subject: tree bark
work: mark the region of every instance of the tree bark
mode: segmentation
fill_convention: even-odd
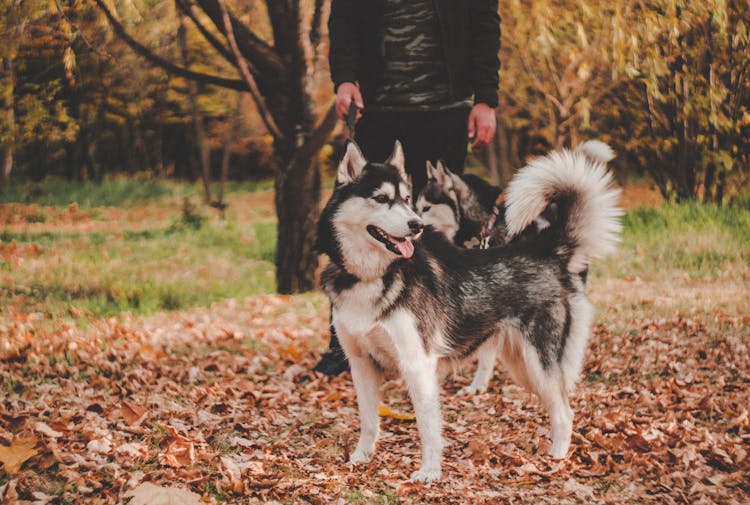
[[[287,171],[278,171],[275,180],[275,202],[278,220],[276,261],[277,271],[276,276],[278,293],[291,293],[309,291],[315,287],[315,273],[317,266],[317,256],[313,249],[315,242],[320,204],[320,174],[316,157],[306,159],[293,159]]]
[[[493,142],[492,142],[481,151],[479,151],[478,156],[490,177],[491,183],[501,188],[505,188],[512,177],[514,170],[519,164],[516,159],[517,157],[517,137],[514,131],[507,128],[504,119],[498,116],[497,121],[497,126]]]
[[[321,122],[305,136],[306,140],[298,147],[286,145],[276,145],[276,152],[286,153],[288,161],[279,158],[280,166],[275,169],[275,201],[278,225],[276,260],[276,270],[277,289],[278,293],[291,293],[308,291],[315,287],[315,273],[318,262],[318,257],[314,249],[320,208],[320,193],[321,179],[317,154],[336,124],[335,108],[331,106]]]
[[[316,25],[310,29],[302,25],[309,18],[302,13],[303,3],[296,1],[265,0],[272,31],[273,46],[266,42],[227,10],[222,0],[198,0],[189,4],[184,0],[175,0],[183,12],[190,10],[192,20],[200,19],[194,10],[200,9],[211,21],[216,29],[226,40],[226,46],[213,36],[206,38],[222,57],[236,66],[244,79],[229,79],[190,71],[186,65],[179,66],[158,56],[129,36],[112,14],[103,0],[95,0],[117,34],[136,52],[170,73],[201,82],[256,93],[255,101],[263,106],[264,120],[274,139],[275,196],[278,221],[277,266],[277,284],[279,292],[288,293],[313,289],[317,256],[313,250],[320,204],[320,177],[317,156],[336,123],[335,108],[330,107],[321,121],[317,122],[312,99],[313,71],[329,0],[315,0],[312,21]],[[199,26],[199,30],[206,36],[207,27]],[[246,65],[240,63],[240,54]]]
[[[225,139],[221,162],[220,178],[215,205],[219,211],[221,219],[225,220],[225,210],[227,206],[224,201],[224,190],[228,175],[232,151],[232,147],[236,139],[240,127],[242,95],[238,92],[233,118]]]
[[[210,165],[210,153],[205,138],[204,124],[202,115],[198,105],[198,92],[196,82],[188,79],[186,81],[192,118],[195,131],[197,147],[199,152],[200,170],[204,193],[204,202],[208,205],[211,201],[211,195],[210,182],[211,178]],[[186,16],[179,15],[178,39],[183,67],[189,68],[190,64],[187,45],[185,21]]]
[[[5,99],[5,108],[7,135],[7,139],[4,147],[3,164],[2,173],[0,177],[0,193],[8,186],[14,163],[15,139],[15,105],[14,101],[15,85],[15,75],[12,60],[9,58],[3,61],[3,65],[8,83],[8,89],[5,90],[6,94]]]
[[[5,147],[5,150],[3,164],[2,177],[0,181],[0,193],[9,185],[10,181],[10,176],[12,171],[14,160],[14,147],[12,143],[8,143]]]

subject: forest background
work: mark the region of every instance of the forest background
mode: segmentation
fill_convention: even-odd
[[[313,248],[315,225],[347,133],[332,113],[333,91],[327,68],[327,0],[4,0],[0,10],[0,502],[25,504],[376,503],[747,503],[750,492],[750,104],[750,2],[729,0],[501,1],[502,37],[498,130],[492,146],[470,154],[468,169],[502,186],[529,157],[595,137],[609,143],[618,154],[612,166],[622,190],[623,234],[618,252],[593,264],[588,287],[597,314],[579,385],[572,397],[575,432],[569,457],[560,463],[547,457],[549,423],[540,405],[497,368],[487,393],[467,397],[454,394],[470,382],[472,365],[447,376],[441,390],[447,447],[442,481],[421,487],[407,480],[420,461],[418,438],[404,384],[394,380],[384,384],[385,413],[377,453],[369,466],[347,464],[358,430],[357,405],[349,373],[331,378],[311,371],[328,343],[329,305],[314,285],[320,261]]]
[[[327,174],[339,156],[344,135],[332,112],[332,89],[327,68],[327,1],[122,0],[11,0],[0,9],[0,164],[0,190],[5,201],[32,201],[41,181],[58,180],[107,183],[115,178],[201,180],[203,202],[221,210],[225,205],[223,184],[212,186],[212,181],[273,179],[278,230],[275,254],[277,289],[283,293],[312,289],[317,259],[312,247],[320,200],[321,172]],[[693,200],[723,204],[742,195],[750,177],[750,7],[743,1],[682,2],[677,0],[596,2],[501,0],[499,8],[502,17],[501,86],[496,142],[472,159],[492,181],[503,186],[528,157],[595,137],[611,144],[619,155],[615,167],[620,181],[647,176],[667,201]]]

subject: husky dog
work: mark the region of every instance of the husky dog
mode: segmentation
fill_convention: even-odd
[[[501,197],[501,189],[472,174],[454,175],[439,159],[435,166],[428,161],[426,165],[428,182],[417,198],[416,209],[425,225],[431,225],[459,246],[470,248],[478,247],[485,238],[488,246],[506,245],[511,240],[516,243],[538,236],[543,231],[558,220],[557,204],[553,201],[521,232],[510,237],[505,222],[506,206]],[[458,394],[472,394],[485,392],[493,375],[497,354],[504,337],[499,334],[496,338],[497,348],[487,344],[477,356],[477,369],[471,384],[461,389]],[[614,153],[608,145],[598,140],[591,140],[578,145],[572,153],[588,157],[593,162],[605,164],[615,158]],[[579,274],[586,283],[588,273],[587,268]]]
[[[442,232],[457,245],[465,247],[477,247],[486,232],[489,236],[489,245],[501,245],[507,243],[509,238],[505,225],[505,205],[500,201],[501,189],[472,174],[457,175],[453,173],[439,161],[434,167],[428,160],[427,165],[427,183],[417,198],[416,208],[425,225],[430,225]],[[584,155],[594,162],[607,163],[614,158],[614,153],[608,145],[598,140],[591,140],[581,144],[572,152]],[[522,232],[522,238],[534,235],[550,225],[556,218],[556,207],[554,202]],[[496,214],[491,229],[486,229],[494,213]]]
[[[432,481],[441,477],[442,421],[439,399],[439,368],[453,360],[466,358],[485,345],[496,346],[500,337],[500,356],[513,379],[538,395],[551,418],[551,456],[563,459],[569,450],[573,417],[568,398],[580,372],[594,313],[580,275],[591,259],[610,251],[618,240],[620,212],[616,205],[619,192],[610,188],[611,177],[602,164],[566,150],[536,160],[519,172],[507,188],[505,223],[510,237],[522,231],[553,201],[558,206],[558,220],[540,233],[537,238],[483,250],[458,248],[432,226],[425,226],[411,207],[401,145],[397,142],[390,158],[383,164],[367,162],[355,144],[350,143],[338,169],[336,186],[319,219],[318,248],[331,259],[321,279],[332,306],[333,323],[350,364],[359,407],[360,437],[350,461],[360,463],[371,460],[379,428],[379,389],[384,371],[396,370],[405,380],[415,411],[422,448],[421,468],[411,475],[414,481]]]

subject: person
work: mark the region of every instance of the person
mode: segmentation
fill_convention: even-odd
[[[413,194],[417,195],[426,182],[426,160],[435,163],[439,158],[455,173],[463,173],[469,139],[475,149],[488,144],[494,136],[496,124],[494,109],[498,103],[500,24],[497,0],[332,0],[328,26],[330,38],[329,65],[336,95],[336,110],[340,119],[345,120],[353,100],[359,110],[355,139],[366,159],[381,162],[391,154],[395,140],[400,140],[404,148],[406,169],[411,178]],[[332,376],[348,369],[348,365],[331,325],[331,344],[314,369]]]

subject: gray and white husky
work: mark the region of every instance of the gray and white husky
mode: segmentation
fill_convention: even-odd
[[[472,174],[455,174],[439,160],[434,166],[428,160],[427,165],[427,183],[418,196],[415,207],[425,225],[430,225],[442,232],[457,245],[465,247],[477,247],[482,239],[482,233],[489,233],[489,245],[501,245],[506,243],[512,238],[516,240],[534,235],[551,224],[556,217],[556,209],[553,201],[522,233],[523,237],[509,237],[505,225],[505,206],[500,197],[502,189]],[[615,155],[611,148],[603,142],[596,140],[589,140],[578,145],[572,153],[588,157],[591,161],[605,164],[614,159]],[[490,230],[485,229],[494,213],[495,217]]]
[[[323,288],[331,300],[333,323],[350,364],[359,407],[361,437],[350,459],[357,464],[371,460],[379,428],[379,389],[384,371],[396,370],[405,380],[413,405],[422,446],[421,468],[411,476],[414,481],[431,481],[440,478],[443,446],[439,386],[440,369],[454,360],[467,358],[487,345],[498,351],[512,379],[538,395],[551,418],[552,457],[565,458],[570,445],[573,415],[568,398],[580,372],[594,313],[580,275],[591,259],[613,250],[620,231],[618,201],[619,191],[610,187],[611,177],[604,165],[566,150],[535,160],[518,173],[507,190],[505,224],[511,237],[525,229],[553,200],[558,207],[558,220],[532,239],[483,250],[458,248],[441,233],[423,223],[411,207],[402,146],[397,142],[390,158],[383,164],[367,162],[357,147],[351,142],[338,168],[337,183],[319,221],[318,248],[331,259],[322,277]]]

